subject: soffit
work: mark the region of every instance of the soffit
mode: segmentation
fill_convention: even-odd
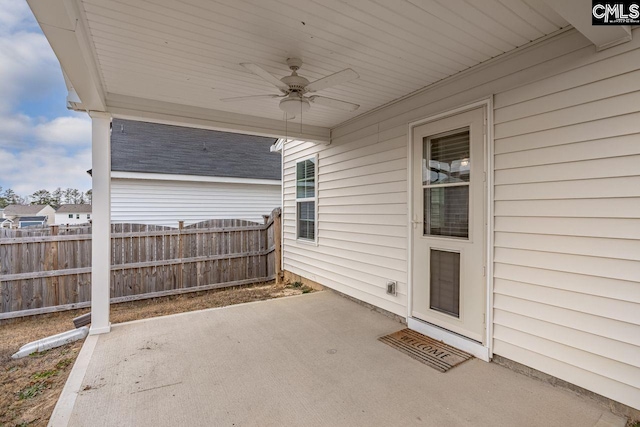
[[[330,128],[359,115],[565,27],[568,23],[540,0],[421,0],[402,1],[274,0],[126,0],[80,0],[79,5],[85,17],[99,74],[107,96],[122,95],[278,120],[284,118],[276,100],[224,103],[219,98],[260,94],[278,93],[276,89],[239,65],[242,61],[259,64],[278,77],[290,74],[284,61],[290,57],[299,57],[305,62],[299,74],[312,81],[348,67],[360,74],[360,79],[317,93],[321,95],[361,104],[360,109],[352,113],[334,110],[316,104],[302,117],[305,124]]]

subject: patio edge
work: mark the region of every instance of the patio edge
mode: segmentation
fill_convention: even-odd
[[[66,427],[69,423],[74,406],[88,367],[96,346],[99,336],[97,335],[89,335],[86,339],[67,379],[47,425],[49,427]]]

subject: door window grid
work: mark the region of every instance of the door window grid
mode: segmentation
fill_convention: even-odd
[[[468,239],[468,225],[470,174],[470,149],[469,128],[463,128],[423,139],[422,179],[423,185],[423,216],[423,234],[437,236]]]

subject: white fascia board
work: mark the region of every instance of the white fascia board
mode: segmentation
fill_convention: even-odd
[[[116,118],[187,127],[278,138],[284,137],[286,133],[284,120],[277,120],[204,108],[166,102],[117,94],[109,94],[107,101],[108,111]],[[297,132],[293,133],[288,137],[320,144],[329,144],[331,139],[331,133],[329,128],[307,125],[303,125],[301,133]]]
[[[601,50],[618,45],[632,40],[632,34],[630,25],[592,25],[592,19],[591,2],[587,3],[583,0],[544,0],[544,2],[569,23],[596,46],[597,50]]]
[[[193,175],[166,174],[154,173],[111,171],[111,178],[124,179],[153,180],[174,181],[197,182],[222,183],[247,184],[266,185],[270,185],[281,186],[281,180],[256,179],[246,178],[224,177],[205,176]]]
[[[82,108],[86,110],[104,111],[106,107],[104,92],[90,44],[88,33],[84,27],[84,18],[78,15],[78,9],[73,0],[27,0],[30,7],[44,34],[52,48],[69,82],[82,102]]]

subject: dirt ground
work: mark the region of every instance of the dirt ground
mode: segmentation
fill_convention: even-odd
[[[90,310],[84,309],[34,316],[0,323],[0,427],[27,426],[46,426],[55,405],[82,345],[83,341],[78,342],[16,360],[11,360],[11,355],[26,343],[72,329],[72,319]],[[269,299],[312,292],[312,290],[298,283],[284,287],[278,287],[272,282],[242,287],[203,292],[117,304],[111,306],[111,322],[116,323],[183,312]]]

